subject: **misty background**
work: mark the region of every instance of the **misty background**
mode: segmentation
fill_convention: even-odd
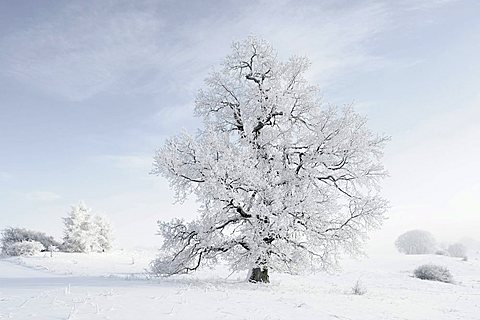
[[[0,227],[20,226],[62,236],[62,220],[72,205],[83,199],[96,213],[106,215],[113,222],[117,246],[159,246],[160,239],[156,236],[156,221],[178,217],[193,218],[196,214],[195,200],[175,205],[173,194],[164,178],[149,175],[155,149],[161,146],[165,138],[185,128],[193,133],[200,123],[193,115],[194,100],[203,80],[230,50],[231,42],[252,35],[269,40],[283,60],[292,55],[305,55],[312,61],[309,79],[322,87],[323,102],[340,105],[353,104],[358,112],[368,116],[372,130],[392,136],[385,153],[385,165],[390,174],[383,191],[391,206],[383,228],[372,233],[369,248],[373,250],[394,250],[393,241],[400,234],[411,229],[427,229],[440,241],[457,241],[466,237],[478,238],[480,227],[480,125],[480,92],[478,82],[480,78],[480,3],[476,1],[313,1],[263,1],[246,3],[237,1],[72,1],[68,2],[44,1],[41,6],[21,0],[0,2]]]

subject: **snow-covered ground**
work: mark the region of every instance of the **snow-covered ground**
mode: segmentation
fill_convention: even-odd
[[[9,258],[0,258],[0,319],[223,319],[457,319],[480,319],[480,258],[470,257],[469,261],[449,257],[429,255],[413,256],[398,255],[386,256],[373,256],[367,259],[344,261],[343,271],[333,274],[320,273],[306,276],[294,276],[271,273],[271,284],[265,285],[251,284],[244,281],[246,275],[242,273],[230,275],[226,270],[205,270],[195,274],[164,279],[147,279],[144,272],[155,251],[117,251],[106,254],[77,254],[55,253],[53,257],[43,254],[35,257]],[[451,284],[418,280],[411,276],[415,267],[425,263],[434,263],[446,266],[450,269],[457,283]],[[365,295],[353,295],[350,291],[358,280],[366,291]]]

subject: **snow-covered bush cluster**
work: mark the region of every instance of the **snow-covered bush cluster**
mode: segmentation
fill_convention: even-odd
[[[4,247],[3,250],[4,254],[11,256],[24,256],[33,255],[45,250],[45,247],[40,242],[32,240],[22,240],[24,241],[16,242],[12,243]]]
[[[2,247],[2,253],[9,255],[21,255],[19,254],[10,254],[14,252],[18,253],[22,252],[22,248],[28,249],[26,248],[29,247],[39,249],[36,251],[42,251],[47,250],[51,247],[59,247],[61,244],[52,237],[47,235],[44,233],[36,231],[24,229],[25,228],[16,228],[10,227],[3,230],[2,233],[1,243]],[[35,245],[40,244],[41,246]]]
[[[441,281],[439,282],[453,283],[453,278],[449,270],[442,266],[431,264],[428,264],[420,266],[414,270],[414,277],[424,280]]]
[[[110,224],[105,218],[98,216],[92,216],[89,210],[82,201],[79,205],[73,206],[71,211],[67,217],[63,219],[65,224],[63,243],[58,242],[52,237],[41,232],[18,228],[10,227],[3,230],[1,234],[1,253],[12,256],[23,255],[32,255],[39,252],[44,251],[89,252],[104,252],[110,250],[112,245],[112,232]]]
[[[67,217],[64,218],[64,237],[63,250],[69,252],[104,252],[111,249],[112,233],[110,224],[105,218],[98,216],[92,216],[91,211],[82,201],[78,205],[72,206],[71,210]]]
[[[399,251],[406,254],[431,254],[435,252],[436,248],[436,243],[435,239],[432,234],[426,231],[420,230],[411,230],[399,236],[395,243],[396,246]]]

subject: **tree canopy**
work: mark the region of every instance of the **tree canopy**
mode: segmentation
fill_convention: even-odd
[[[235,44],[218,71],[212,72],[205,80],[206,88],[198,93],[194,113],[203,119],[203,126],[195,136],[184,132],[167,140],[155,155],[153,173],[167,178],[180,201],[193,193],[200,203],[199,218],[190,222],[177,219],[170,222],[159,222],[160,233],[164,239],[162,254],[152,264],[152,270],[161,276],[193,271],[203,264],[215,263],[219,257],[228,262],[234,270],[253,269],[251,281],[268,281],[267,269],[296,273],[306,267],[328,268],[336,265],[339,252],[357,253],[367,231],[381,223],[386,209],[386,202],[379,194],[380,181],[387,175],[381,161],[383,147],[388,138],[371,132],[367,126],[367,121],[350,107],[338,108],[320,102],[318,87],[310,84],[304,76],[310,64],[307,58],[294,56],[286,61],[279,61],[276,53],[267,42],[253,38]]]

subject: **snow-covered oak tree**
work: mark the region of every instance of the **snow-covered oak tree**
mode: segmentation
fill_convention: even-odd
[[[369,228],[379,226],[386,209],[386,201],[379,196],[379,183],[386,174],[381,162],[382,152],[386,137],[373,134],[366,125],[366,119],[349,107],[339,109],[321,104],[318,97],[319,89],[309,84],[304,75],[310,64],[305,57],[293,57],[285,62],[279,61],[274,50],[264,41],[250,38],[245,41],[233,44],[233,51],[225,60],[220,70],[211,74],[206,80],[207,88],[199,93],[196,102],[196,115],[202,117],[204,126],[194,137],[185,132],[170,139],[155,154],[153,173],[167,177],[180,202],[189,194],[194,193],[201,204],[199,219],[188,223],[178,219],[168,222],[159,222],[159,233],[164,239],[162,254],[150,265],[157,276],[185,273],[195,270],[200,266],[214,263],[220,258],[229,263],[234,270],[250,270],[250,282],[269,282],[268,269],[295,273],[306,267],[328,268],[335,266],[340,252],[357,253]]]

